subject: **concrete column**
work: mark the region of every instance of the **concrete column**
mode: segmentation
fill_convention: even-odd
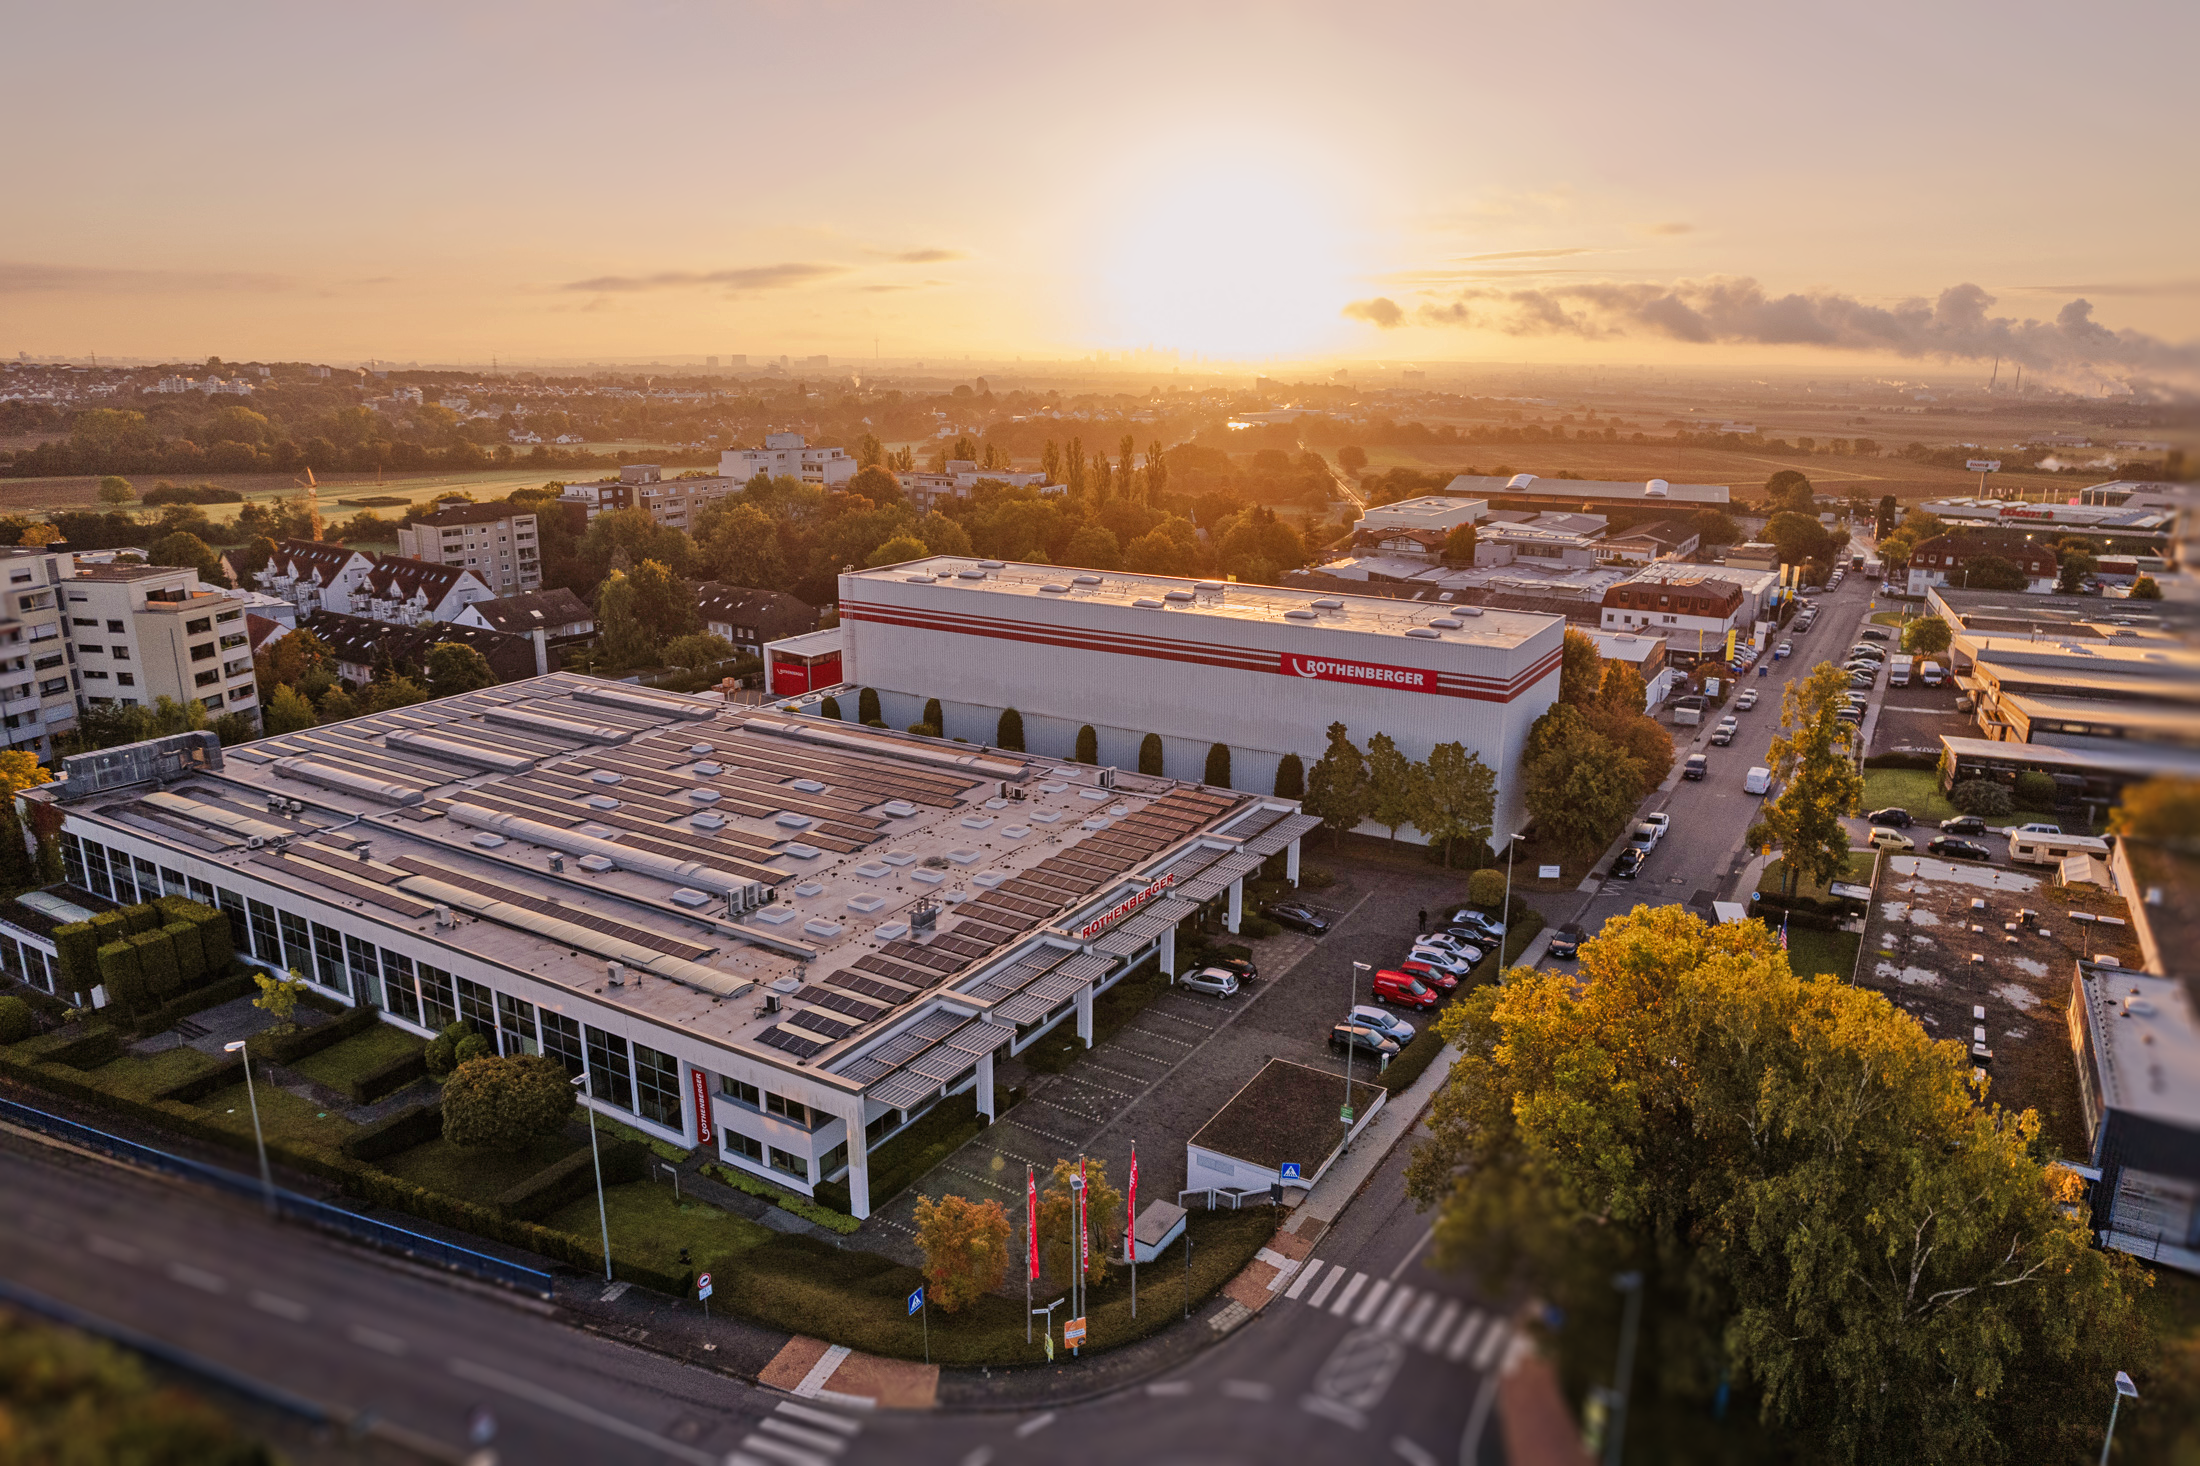
[[[1159,960],[1163,970],[1172,985],[1175,980],[1175,965],[1176,959],[1175,944],[1176,930],[1173,926],[1162,934],[1159,950]]]
[[[1286,876],[1290,884],[1295,887],[1299,884],[1301,844],[1300,839],[1294,839],[1287,845],[1287,857]]]
[[[1241,926],[1243,902],[1243,877],[1232,881],[1229,887],[1225,925],[1227,931],[1233,935],[1238,934]]]
[[[976,1107],[989,1123],[996,1118],[994,1083],[994,1053],[988,1052],[979,1058],[976,1065]]]
[[[1075,1018],[1077,1034],[1088,1050],[1093,1044],[1093,1004],[1095,993],[1094,985],[1089,982],[1078,991],[1075,1000]]]
[[[848,1129],[849,1169],[847,1179],[849,1189],[851,1215],[859,1219],[867,1218],[870,1213],[868,1173],[868,1139],[866,1133],[863,1100],[857,1098],[850,1116],[844,1118]]]

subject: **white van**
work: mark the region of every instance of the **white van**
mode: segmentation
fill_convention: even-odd
[[[1765,795],[1768,791],[1772,776],[1769,768],[1758,766],[1748,770],[1745,776],[1745,792],[1752,795]]]
[[[1891,659],[1889,666],[1889,687],[1907,687],[1910,681],[1914,659],[1908,655],[1897,655]]]
[[[1918,670],[1921,681],[1928,687],[1938,687],[1943,680],[1944,674],[1941,665],[1931,659],[1920,663]]]
[[[2057,866],[2067,856],[2080,853],[2091,855],[2105,862],[2110,856],[2111,848],[2105,840],[2092,837],[2011,830],[2009,838],[2009,856],[2012,862]]]

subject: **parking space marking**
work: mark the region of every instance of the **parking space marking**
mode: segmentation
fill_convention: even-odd
[[[141,1249],[129,1243],[117,1241],[95,1234],[89,1234],[86,1239],[86,1248],[95,1255],[113,1261],[130,1264],[142,1261],[145,1255]]]
[[[1130,1025],[1120,1031],[1125,1034],[1135,1033],[1140,1036],[1171,1043],[1181,1048],[1192,1049],[1198,1047],[1195,1043],[1168,1035]]]
[[[1117,1078],[1136,1084],[1150,1085],[1154,1081],[1144,1076],[1132,1074],[1113,1069],[1088,1059],[1083,1067],[1088,1067],[1098,1072],[1109,1074]],[[1159,1059],[1148,1062],[1160,1063]]]
[[[218,1275],[181,1262],[170,1264],[167,1270],[169,1276],[175,1281],[212,1294],[226,1293],[227,1284],[225,1279]]]
[[[295,1323],[306,1322],[311,1312],[306,1306],[297,1302],[261,1291],[254,1291],[249,1296],[249,1303],[256,1309]]]

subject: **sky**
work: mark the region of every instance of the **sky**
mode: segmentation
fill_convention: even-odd
[[[1846,363],[1845,369],[1926,371],[2003,355],[2047,378],[2200,384],[2200,136],[2190,100],[2200,9],[2183,0],[2088,5],[1865,0],[1836,7],[1723,4],[1056,3],[1051,0],[811,3],[50,5],[4,0],[15,143],[0,230],[0,351],[122,357],[478,362],[829,354],[835,362],[1173,352],[1182,366],[1286,360]]]

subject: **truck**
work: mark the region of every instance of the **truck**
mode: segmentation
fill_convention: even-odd
[[[1922,662],[1918,668],[1920,679],[1927,687],[1938,687],[1944,679],[1944,670],[1938,662],[1929,659]]]
[[[1892,657],[1889,666],[1889,687],[1905,687],[1909,685],[1913,668],[1913,658],[1905,653]]]

